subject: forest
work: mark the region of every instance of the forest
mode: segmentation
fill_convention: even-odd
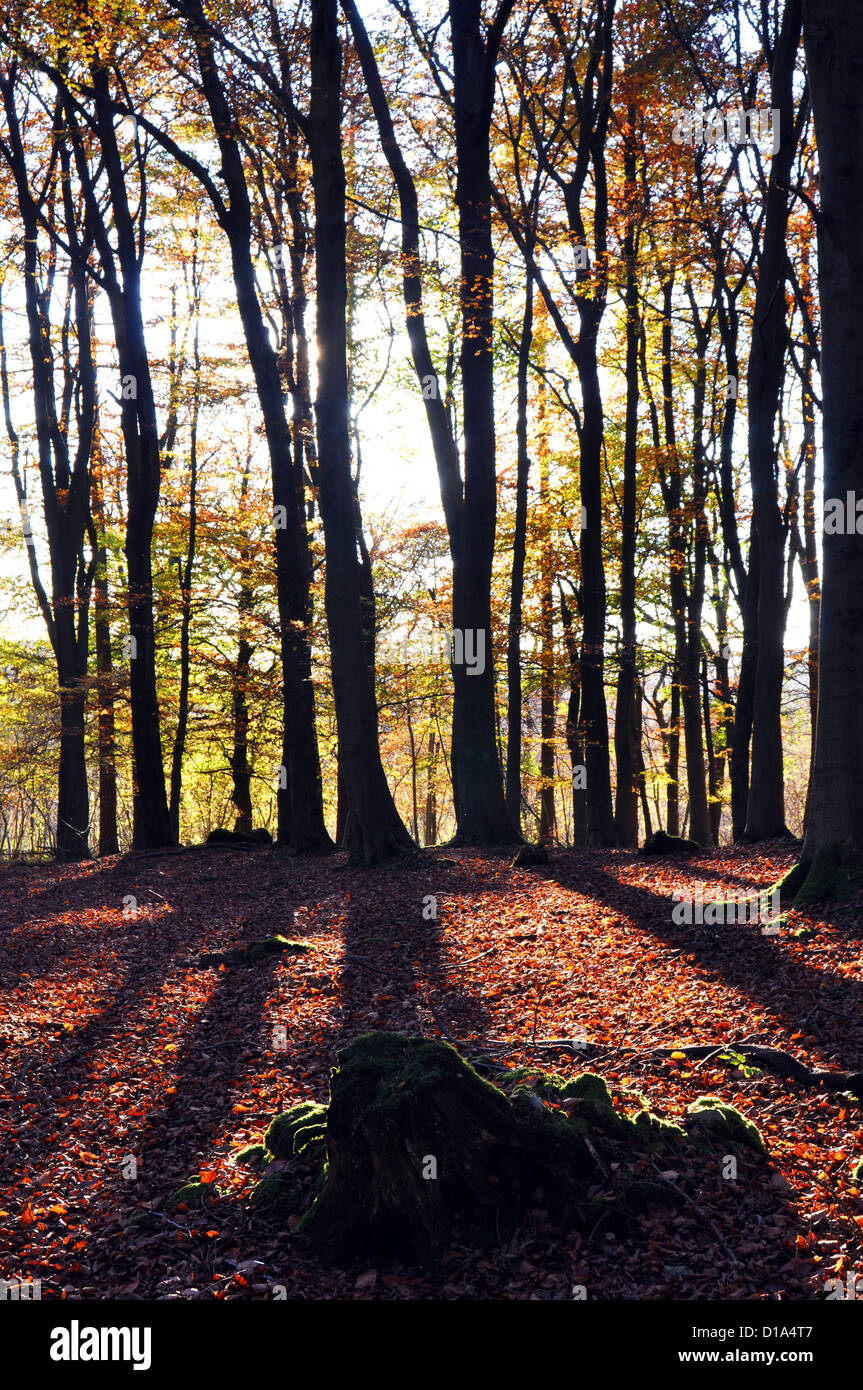
[[[863,1299],[863,721],[863,9],[845,0],[10,0],[0,6],[0,1301],[572,1300],[758,1303]]]

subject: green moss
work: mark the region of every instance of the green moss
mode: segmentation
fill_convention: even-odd
[[[306,1158],[317,1155],[326,1146],[326,1122],[305,1125],[296,1131],[294,1139],[294,1157],[299,1158]]]
[[[262,1141],[248,1146],[238,1151],[232,1156],[233,1162],[245,1166],[252,1166],[269,1161],[270,1157],[265,1146]]]
[[[378,1032],[359,1036],[340,1056],[342,1064],[331,1073],[331,1090],[337,1082],[342,1106],[359,1126],[367,1113],[375,1111],[378,1116],[399,1114],[406,1101],[412,1101],[424,1093],[433,1094],[438,1087],[454,1083],[460,1087],[467,1079],[474,1094],[504,1117],[507,1111],[506,1098],[497,1087],[484,1079],[447,1044],[431,1039],[410,1039],[399,1033]]]
[[[243,950],[243,961],[248,964],[254,963],[282,953],[301,954],[311,953],[315,948],[307,943],[291,940],[279,935],[275,935],[250,944]]]
[[[258,1211],[273,1215],[289,1215],[295,1212],[301,1201],[301,1194],[285,1171],[279,1171],[275,1173],[266,1173],[254,1187],[250,1199],[252,1207]]]
[[[563,1099],[577,1098],[592,1102],[606,1109],[615,1109],[606,1081],[596,1073],[584,1072],[566,1082],[561,1091],[561,1095]]]
[[[264,1137],[265,1150],[275,1159],[289,1159],[298,1156],[309,1144],[325,1137],[325,1128],[327,1107],[318,1103],[307,1101],[276,1117],[271,1123]]]
[[[680,1143],[686,1139],[686,1132],[679,1126],[670,1121],[661,1118],[644,1109],[635,1116],[632,1123],[637,1137],[651,1147],[663,1147]]]
[[[727,1142],[748,1147],[762,1154],[766,1152],[763,1140],[756,1126],[745,1118],[733,1107],[726,1104],[716,1097],[701,1096],[687,1108],[686,1130],[690,1136],[711,1141]]]
[[[820,850],[815,853],[793,901],[796,908],[803,908],[819,902],[830,901],[844,902],[853,898],[863,885],[863,854],[847,843]]]
[[[605,1134],[620,1137],[632,1131],[634,1123],[616,1109],[605,1080],[595,1073],[585,1072],[566,1082],[559,1093],[561,1102],[573,1118],[587,1121]]]
[[[172,1210],[199,1205],[221,1195],[215,1185],[211,1183],[203,1184],[197,1175],[192,1175],[184,1186],[166,1200],[164,1204],[166,1210]]]
[[[863,1158],[861,1158],[853,1168],[851,1176],[855,1183],[859,1183],[863,1182]]]

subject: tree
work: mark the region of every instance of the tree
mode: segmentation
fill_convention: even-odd
[[[800,0],[786,0],[780,30],[773,44],[766,30],[762,35],[770,67],[772,107],[779,112],[779,144],[772,160],[766,193],[763,241],[759,262],[752,338],[747,375],[749,411],[749,458],[753,497],[753,521],[758,544],[757,644],[753,694],[752,757],[745,835],[750,841],[785,835],[781,717],[781,696],[784,667],[784,527],[777,496],[778,451],[774,439],[786,351],[786,317],[785,296],[790,172],[808,100],[804,95],[800,113],[794,110],[793,83],[802,22]]]
[[[345,169],[342,155],[340,109],[342,57],[337,28],[337,0],[313,0],[310,45],[312,94],[307,126],[315,202],[316,322],[319,359],[315,407],[318,453],[319,496],[326,544],[326,604],[339,741],[339,768],[344,780],[349,810],[345,841],[352,861],[371,865],[413,845],[394,805],[380,758],[374,685],[366,651],[350,457],[346,322],[347,288],[345,241]]]
[[[0,151],[12,175],[23,232],[24,283],[39,470],[51,568],[50,603],[40,580],[34,539],[26,519],[24,527],[31,575],[55,657],[60,708],[60,735],[56,851],[61,859],[85,859],[89,853],[89,798],[85,753],[85,718],[90,596],[95,568],[95,555],[85,560],[84,541],[90,529],[90,461],[96,425],[96,386],[86,265],[94,243],[71,188],[69,152],[64,140],[59,107],[55,106],[47,162],[50,173],[37,193],[33,190],[25,140],[31,132],[22,128],[20,66],[14,57],[0,76],[5,125]],[[49,231],[46,250],[39,252],[46,239],[42,221],[59,197],[63,215],[58,217],[69,252],[67,297],[60,356],[61,388],[58,403],[51,316],[59,247]],[[12,473],[23,518],[27,516],[26,498],[19,468],[19,439],[13,424],[7,363],[0,325],[0,371],[6,427],[12,454]]]
[[[846,498],[848,493],[863,497],[863,456],[858,445],[863,433],[863,348],[859,337],[863,313],[863,202],[853,194],[863,179],[863,12],[838,0],[803,0],[803,33],[818,151],[821,202],[818,220],[818,270],[822,333],[821,370],[823,398],[824,499]],[[863,681],[863,539],[854,530],[824,535],[820,630],[820,672],[815,755],[809,813],[800,863],[785,882],[786,893],[797,889],[799,902],[840,895],[860,870],[863,853],[863,733],[859,716]]]

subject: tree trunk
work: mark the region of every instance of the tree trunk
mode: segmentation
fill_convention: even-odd
[[[863,202],[854,194],[863,184],[863,11],[840,0],[805,0],[804,37],[819,157],[822,218],[818,238],[822,341],[821,379],[823,391],[824,497],[844,499],[849,491],[863,497],[863,458],[859,443],[863,435]],[[815,759],[810,808],[802,855],[803,867],[812,862],[809,887],[829,896],[842,876],[836,866],[849,859],[858,870],[863,848],[863,726],[860,719],[863,666],[863,552],[858,534],[824,534],[820,637],[820,675]]]
[[[759,564],[757,656],[752,699],[752,758],[745,831],[745,839],[755,841],[786,835],[784,797],[781,699],[785,660],[784,556],[785,536],[778,496],[778,458],[774,435],[782,391],[787,337],[785,295],[790,172],[797,144],[793,87],[801,28],[801,0],[786,0],[780,33],[772,53],[771,100],[779,112],[779,145],[770,167],[747,378],[749,422],[749,459],[753,501],[753,520],[758,539]]]
[[[517,475],[507,648],[507,738],[506,761],[506,803],[513,824],[520,829],[521,819],[522,678],[521,663],[521,642],[527,519],[528,486],[530,463],[527,434],[528,422],[528,373],[530,349],[533,335],[533,277],[528,273],[525,290],[525,300],[517,368]]]
[[[177,725],[172,752],[170,779],[169,809],[174,840],[179,843],[180,811],[182,788],[182,766],[185,749],[188,722],[190,671],[191,590],[195,556],[197,525],[197,440],[200,392],[200,367],[199,322],[196,321],[194,340],[194,383],[190,426],[189,481],[189,527],[187,553],[185,563],[178,557],[177,563],[181,610],[180,651],[180,681]],[[194,279],[196,293],[195,312],[198,313],[197,292],[197,275]]]
[[[453,563],[453,655],[461,657],[467,644],[475,658],[482,643],[482,659],[452,661],[454,689],[452,775],[459,843],[508,842],[519,839],[519,818],[505,800],[496,740],[495,697],[490,592],[496,513],[495,438],[493,404],[492,307],[493,260],[490,217],[489,140],[497,46],[512,0],[503,0],[486,44],[481,36],[479,0],[455,0],[450,10],[454,67],[454,88],[462,309],[462,375],[465,441],[464,488],[462,482],[458,451],[429,348],[422,305],[418,202],[415,184],[399,148],[374,53],[353,0],[341,0],[350,25],[385,154],[397,186],[401,210],[403,285],[407,333],[426,412],[437,468]]]
[[[110,626],[110,611],[101,466],[103,466],[98,431],[93,436],[91,506],[97,542],[96,569],[94,580],[94,620],[98,713],[99,823],[99,856],[113,855],[119,853],[117,815],[116,737],[114,707],[114,684]]]
[[[333,848],[324,823],[322,784],[316,730],[309,627],[311,562],[305,522],[303,474],[293,451],[277,355],[258,298],[252,254],[252,223],[250,197],[238,142],[239,128],[228,102],[216,64],[214,49],[199,0],[191,0],[192,28],[203,89],[210,111],[222,161],[222,172],[231,202],[216,209],[229,242],[237,302],[267,439],[273,491],[277,586],[283,683],[283,759],[287,784],[277,797],[279,820],[277,838],[299,853],[324,853]],[[295,419],[294,426],[302,431],[303,421]]]
[[[802,398],[804,466],[802,509],[803,531],[800,559],[801,570],[807,598],[809,621],[808,660],[811,750],[804,825],[808,822],[816,739],[819,678],[820,585],[815,504],[815,486],[817,459],[815,404],[813,389],[814,359],[812,349],[808,347],[804,355]],[[800,279],[802,293],[812,305],[813,299],[810,265],[810,237],[804,240],[803,264]]]
[[[691,839],[708,846],[712,841],[705,773],[702,729],[701,674],[702,619],[707,553],[707,523],[705,511],[705,464],[703,444],[703,427],[705,396],[705,356],[709,332],[698,317],[695,331],[696,355],[693,408],[693,489],[694,535],[691,551],[689,590],[687,599],[684,674],[682,689],[687,770],[687,784]]]
[[[554,779],[555,775],[555,712],[556,708],[553,611],[553,563],[549,530],[551,519],[546,385],[543,379],[540,383],[537,418],[537,438],[540,474],[539,504],[540,524],[539,532],[540,552],[540,811],[538,838],[541,845],[553,842],[556,832]]]
[[[46,197],[56,198],[56,171],[36,197],[31,190],[13,73],[3,72],[0,83],[8,134],[2,153],[11,173],[23,229],[23,268],[38,465],[51,566],[51,604],[41,583],[34,541],[26,521],[26,499],[18,467],[19,441],[12,422],[6,355],[0,326],[3,407],[11,450],[12,476],[22,514],[31,578],[55,658],[60,721],[60,747],[55,851],[60,859],[80,859],[89,856],[89,795],[85,750],[86,680],[89,632],[89,599],[96,559],[84,566],[84,539],[89,519],[89,463],[95,425],[96,388],[91,335],[90,305],[84,263],[93,243],[79,241],[77,212],[70,192],[69,155],[64,141],[60,140],[61,195],[63,230],[70,247],[69,296],[60,342],[65,398],[76,394],[77,447],[73,453],[64,406],[58,410],[55,382],[55,348],[50,320],[54,270],[46,279],[39,250],[40,217]],[[71,357],[71,340],[77,345],[77,362]]]
[[[639,301],[636,260],[636,152],[635,145],[636,110],[631,104],[627,109],[626,139],[624,146],[624,173],[629,213],[624,236],[626,328],[626,404],[625,408],[620,578],[621,642],[617,689],[614,739],[616,766],[615,835],[621,847],[636,847],[638,836],[638,816],[637,812],[639,745],[636,741],[637,664],[636,627],[636,487],[639,395],[638,357],[640,337]]]
[[[424,815],[424,843],[427,848],[437,843],[437,815],[434,779],[435,748],[436,744],[434,727],[429,732],[426,793]]]
[[[125,544],[128,589],[130,694],[137,795],[133,833],[134,848],[157,848],[173,842],[165,784],[156,676],[151,545],[160,489],[159,436],[141,304],[141,273],[136,232],[130,208],[125,174],[116,136],[107,69],[96,54],[91,70],[96,99],[96,126],[109,189],[116,247],[110,241],[104,211],[98,207],[85,149],[79,135],[75,141],[76,166],[87,203],[112,316],[122,384],[121,419],[126,464],[128,505]],[[72,100],[66,102],[67,121],[75,122]]]
[[[339,745],[339,765],[350,809],[346,841],[352,862],[373,864],[413,845],[394,804],[380,759],[376,700],[366,654],[350,455],[346,337],[345,179],[340,133],[341,53],[338,36],[336,0],[313,0],[311,37],[312,101],[307,125],[313,171],[317,302],[318,384],[316,404],[319,492],[326,547],[326,605]]]
[[[487,47],[482,37],[480,0],[452,0],[450,7],[460,263],[461,361],[464,439],[464,504],[461,514],[458,542],[453,554],[453,682],[452,778],[459,844],[510,843],[521,837],[506,807],[496,740],[494,658],[491,613],[491,580],[497,509],[495,449],[493,354],[493,257],[489,142],[497,51]],[[457,641],[473,644],[474,664],[457,658]],[[498,18],[512,7],[503,0]]]
[[[758,597],[760,570],[757,535],[753,525],[750,530],[747,576],[743,600],[743,643],[735,704],[731,758],[730,762],[731,790],[732,833],[735,844],[742,839],[745,831],[750,775],[749,765],[753,715],[753,702],[758,642]]]
[[[581,675],[577,638],[574,631],[572,613],[561,588],[559,594],[564,637],[569,663],[570,692],[565,733],[571,763],[572,785],[573,846],[586,847],[588,819],[586,784],[586,770],[580,713]]]
[[[250,788],[251,774],[248,753],[249,712],[246,691],[250,669],[250,661],[253,649],[245,637],[239,640],[233,676],[232,714],[233,726],[233,743],[231,766],[233,787],[231,800],[237,811],[234,827],[235,832],[250,832],[253,827],[252,805]]]

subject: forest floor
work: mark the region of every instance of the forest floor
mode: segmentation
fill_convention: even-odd
[[[756,925],[673,925],[672,894],[703,892],[707,899],[771,886],[793,860],[787,844],[745,850],[719,849],[685,861],[655,860],[622,851],[556,851],[542,869],[513,870],[506,857],[443,848],[379,871],[346,870],[340,854],[325,860],[292,859],[277,849],[201,849],[64,866],[5,866],[0,874],[0,1279],[40,1279],[42,1298],[265,1298],[336,1299],[569,1299],[580,1284],[591,1299],[823,1299],[826,1281],[863,1268],[863,1198],[851,1175],[863,1151],[863,1104],[715,1057],[698,1063],[651,1054],[653,1047],[744,1040],[784,1049],[811,1067],[863,1068],[863,946],[860,899],[821,916],[792,913],[774,936]],[[294,1217],[281,1224],[251,1213],[247,1198],[256,1176],[230,1157],[261,1134],[275,1114],[305,1099],[326,1100],[337,1049],[373,1028],[445,1036],[471,1057],[491,1052],[508,1066],[531,1064],[566,1075],[598,1070],[624,1106],[638,1090],[656,1113],[676,1119],[699,1094],[717,1094],[758,1124],[771,1161],[744,1160],[736,1181],[725,1181],[716,1162],[695,1175],[697,1198],[679,1210],[650,1207],[633,1239],[563,1233],[535,1211],[500,1249],[479,1251],[455,1240],[436,1269],[383,1264],[331,1269],[304,1253]],[[200,966],[201,953],[223,951],[278,932],[314,946],[312,954],[277,957],[246,967]],[[164,1202],[195,1172],[220,1192],[206,1210],[165,1213]],[[603,1052],[589,1061],[546,1041],[582,1033]]]

